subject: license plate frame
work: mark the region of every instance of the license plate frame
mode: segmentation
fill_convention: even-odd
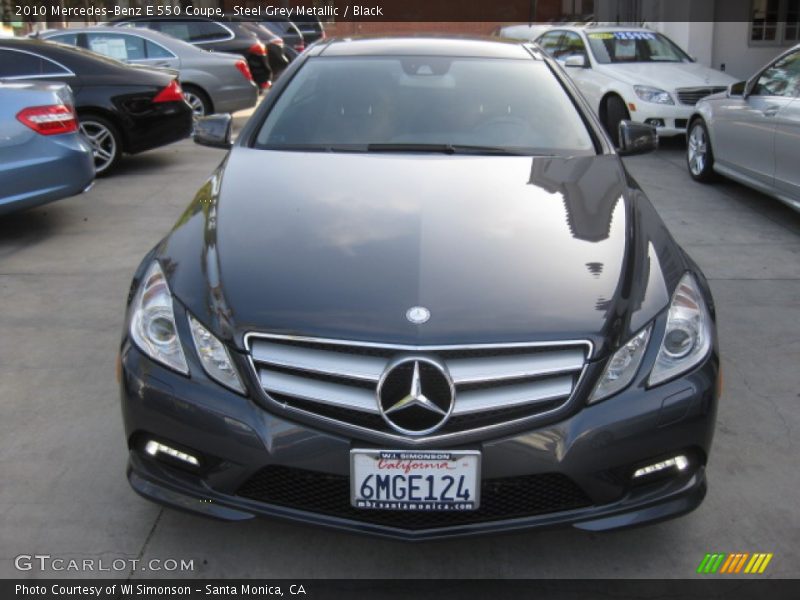
[[[350,471],[351,505],[358,510],[391,510],[401,512],[470,512],[478,509],[480,505],[481,469],[482,453],[477,450],[397,450],[357,448],[350,451]],[[370,475],[375,477],[375,489],[367,488],[380,497],[384,490],[388,498],[363,498],[365,479]],[[411,498],[394,498],[392,492],[398,489],[398,480]],[[384,476],[389,476],[389,483],[379,488],[376,473],[385,469]],[[412,475],[418,476],[419,487],[413,487],[414,480],[407,479]],[[412,496],[415,490],[421,491],[421,497]],[[378,467],[380,460],[386,461],[383,468]],[[468,491],[468,500],[462,496]],[[434,478],[432,482],[428,479],[431,474]],[[449,500],[451,489],[453,499]],[[449,474],[451,481],[445,479]],[[402,478],[395,480],[395,475]],[[461,498],[456,497],[460,491]]]

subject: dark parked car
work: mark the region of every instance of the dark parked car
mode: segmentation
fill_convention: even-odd
[[[147,17],[113,20],[110,24],[119,27],[139,27],[153,29],[197,46],[206,50],[239,54],[245,57],[256,84],[262,89],[268,88],[271,84],[273,76],[268,57],[267,48],[253,31],[243,23],[229,21],[221,22],[202,17]]]
[[[37,206],[81,193],[89,187],[95,175],[91,148],[80,134],[72,96],[68,86],[60,83],[0,83],[0,183],[0,215]]]
[[[267,55],[269,64],[272,71],[272,77],[273,81],[277,79],[289,63],[290,61],[285,53],[284,42],[283,38],[278,35],[269,28],[263,26],[258,22],[247,20],[240,17],[228,16],[225,21],[237,24],[239,26],[252,31],[267,49]]]
[[[295,52],[300,53],[305,49],[305,40],[302,33],[295,23],[285,17],[280,17],[276,16],[267,21],[259,21],[261,25],[268,28],[274,33],[282,38],[286,46],[291,47]]]
[[[624,121],[617,151],[560,66],[531,44],[450,39],[364,39],[319,42],[293,63],[230,147],[230,116],[214,116],[199,120],[195,141],[232,149],[173,229],[143,260],[132,281],[120,357],[122,408],[129,451],[129,482],[140,495],[165,504],[232,521],[266,515],[402,538],[444,537],[562,524],[598,531],[657,521],[689,512],[702,502],[720,384],[714,306],[705,276],[675,241],[617,154],[655,148],[654,128]]]
[[[324,27],[322,23],[317,17],[309,15],[293,15],[293,21],[303,36],[306,46],[310,45],[320,39],[324,39],[326,35]]]
[[[108,174],[119,161],[123,153],[133,154],[172,143],[189,136],[192,129],[192,110],[185,100],[178,81],[169,73],[131,66],[86,50],[56,43],[27,39],[0,39],[0,81],[28,81],[43,80],[58,81],[69,84],[73,91],[81,130],[93,149],[97,174]]]

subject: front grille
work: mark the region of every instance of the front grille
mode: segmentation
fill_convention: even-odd
[[[482,482],[479,510],[464,512],[436,512],[414,511],[360,510],[350,505],[349,477],[280,466],[268,466],[259,471],[243,484],[237,492],[238,496],[270,504],[366,523],[409,530],[432,529],[526,517],[581,508],[592,505],[592,501],[581,488],[566,476],[556,473],[530,475],[487,480]]]
[[[378,384],[389,363],[398,357],[411,356],[435,361],[446,369],[454,384],[455,398],[450,416],[431,436],[461,433],[540,415],[557,409],[568,402],[586,363],[589,343],[580,341],[551,344],[527,344],[413,347],[299,338],[265,334],[248,334],[247,343],[256,377],[269,400],[284,408],[301,412],[307,417],[316,418],[323,427],[331,422],[385,435],[397,435],[396,431],[383,419],[376,395]],[[449,390],[447,386],[426,384],[425,392],[436,402]],[[382,393],[402,398],[395,385],[391,390],[387,385]]]
[[[701,99],[707,96],[724,91],[728,88],[716,86],[713,87],[680,88],[676,90],[679,102],[685,105],[693,106]]]

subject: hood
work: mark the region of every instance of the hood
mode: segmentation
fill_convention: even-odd
[[[686,87],[727,86],[738,80],[720,71],[702,65],[698,63],[647,62],[645,63],[637,63],[605,65],[607,74],[630,85],[645,85],[670,90]]]
[[[571,158],[279,152],[236,147],[201,191],[160,250],[174,296],[225,339],[241,348],[243,335],[249,331],[416,345],[591,339],[599,351],[629,312],[631,297],[631,251],[631,207],[625,173],[618,158],[612,155]],[[413,325],[404,315],[413,306],[425,306],[432,314],[427,324]]]

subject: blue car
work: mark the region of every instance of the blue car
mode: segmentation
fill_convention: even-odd
[[[83,192],[89,188],[95,177],[94,161],[91,148],[80,133],[70,88],[62,83],[0,83],[0,215],[30,208]]]

